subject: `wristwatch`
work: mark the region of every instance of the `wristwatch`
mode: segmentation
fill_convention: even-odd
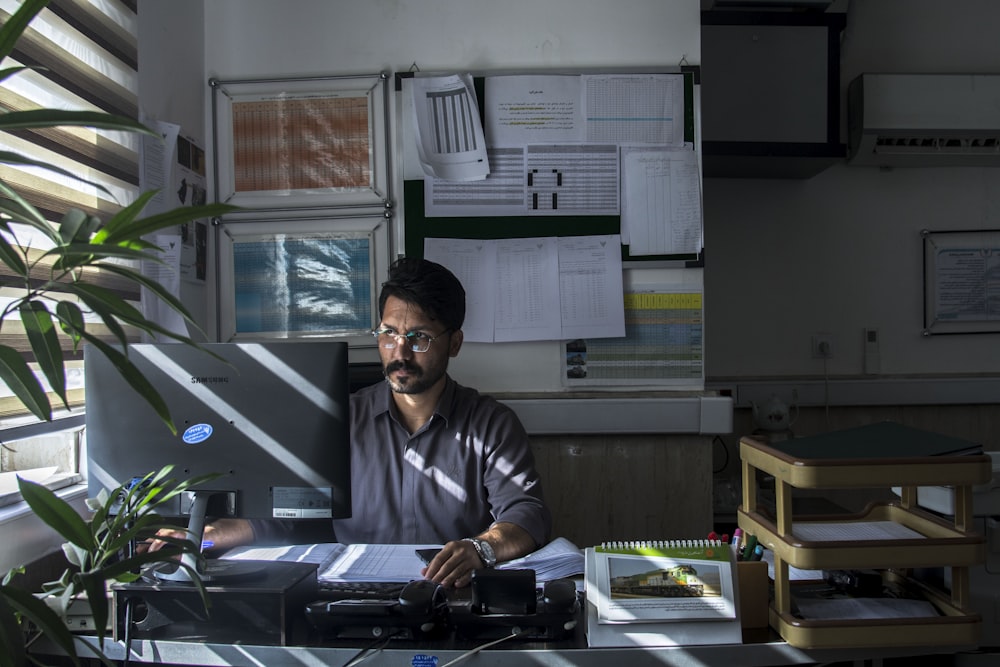
[[[478,555],[484,564],[486,568],[493,568],[496,564],[497,560],[492,546],[485,540],[478,538],[464,538],[464,541],[472,543]]]

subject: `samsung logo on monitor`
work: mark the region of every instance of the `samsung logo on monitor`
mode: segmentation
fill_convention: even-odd
[[[220,384],[229,382],[230,378],[226,376],[191,376],[190,383],[195,384]]]

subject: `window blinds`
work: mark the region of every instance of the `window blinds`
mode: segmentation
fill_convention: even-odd
[[[135,0],[54,0],[32,21],[4,66],[26,65],[35,69],[12,76],[0,83],[0,112],[45,108],[98,111],[137,118],[137,10]],[[104,219],[135,200],[139,191],[138,161],[139,137],[134,134],[81,128],[56,128],[0,134],[0,150],[11,150],[55,165],[105,187],[109,192],[51,172],[0,165],[0,176],[55,224],[69,208],[77,208]],[[70,400],[76,406],[83,403],[82,354],[73,352],[70,340],[64,337]],[[27,339],[20,322],[8,315],[0,332],[0,344],[10,345],[33,361]],[[138,304],[139,294],[137,287],[109,274],[91,273],[88,278]],[[16,296],[24,293],[23,281],[0,264],[0,308]],[[44,237],[15,227],[16,239],[38,257],[46,250]],[[0,385],[0,416],[28,412]],[[0,20],[5,22],[18,7],[16,0],[0,0]],[[114,338],[101,329],[97,321],[87,327],[111,342]],[[138,331],[131,331],[132,340],[138,341]],[[60,402],[52,395],[53,407]]]

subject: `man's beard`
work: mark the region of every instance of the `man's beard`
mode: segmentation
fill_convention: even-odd
[[[426,369],[421,368],[400,360],[396,360],[385,365],[383,370],[386,381],[393,392],[404,394],[418,394],[428,390],[443,376],[446,370],[446,366],[436,366]],[[401,384],[393,380],[390,375],[397,370],[404,370],[411,375],[406,384]]]

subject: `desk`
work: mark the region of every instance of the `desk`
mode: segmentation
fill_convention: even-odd
[[[791,647],[781,640],[738,645],[642,648],[587,648],[580,630],[576,639],[558,643],[514,642],[488,649],[459,663],[471,667],[517,667],[550,665],[561,667],[604,667],[617,664],[633,667],[759,667],[859,661],[877,664],[884,658],[903,657],[953,652],[967,647],[918,647],[875,649],[829,649],[808,651]],[[217,667],[232,665],[244,667],[308,667],[322,665],[344,665],[359,653],[361,644],[340,646],[269,646],[218,644],[171,640],[133,641],[131,661],[140,664],[149,663]],[[455,646],[451,642],[427,643],[399,641],[365,659],[362,664],[368,667],[403,667],[414,664],[414,657],[420,655],[436,656],[439,667],[461,656],[469,649]],[[105,651],[112,660],[122,660],[125,656],[124,644],[107,641]],[[84,647],[80,655],[88,654]]]

